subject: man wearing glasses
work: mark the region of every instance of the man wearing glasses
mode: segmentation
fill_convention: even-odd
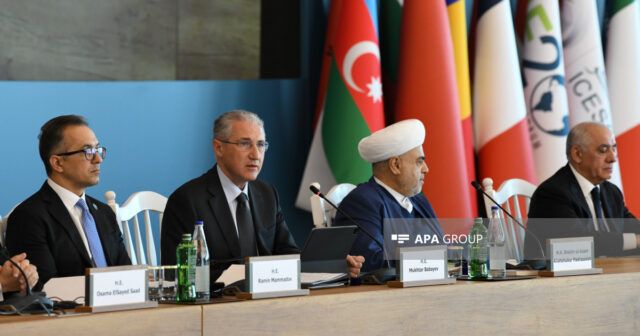
[[[9,217],[6,238],[7,246],[13,254],[26,252],[32,264],[37,265],[41,284],[46,283],[50,278],[83,275],[86,268],[132,264],[123,244],[122,237],[113,212],[107,205],[85,194],[85,189],[99,183],[100,165],[106,154],[106,148],[101,147],[94,133],[88,126],[88,122],[82,116],[66,115],[53,118],[43,125],[39,137],[39,151],[48,176],[41,189],[19,205]]]
[[[198,220],[204,221],[204,230],[212,262],[233,259],[240,259],[247,256],[261,256],[300,253],[290,233],[282,213],[277,192],[272,185],[257,179],[269,144],[266,140],[262,120],[252,112],[236,110],[221,115],[214,123],[212,144],[217,162],[215,166],[202,176],[188,182],[179,188],[169,197],[162,221],[161,240],[162,264],[176,264],[176,249],[183,233],[190,233],[194,231],[194,223]],[[364,258],[348,256],[347,260],[353,277],[358,274]],[[211,281],[217,279],[228,264],[211,264]]]

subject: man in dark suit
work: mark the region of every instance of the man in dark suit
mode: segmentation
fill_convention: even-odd
[[[607,256],[620,255],[633,252],[640,246],[640,224],[625,206],[623,196],[619,188],[607,181],[611,176],[616,158],[616,143],[610,130],[603,125],[589,122],[576,125],[569,133],[566,146],[566,154],[569,162],[538,187],[531,198],[528,227],[541,241],[543,247],[547,238],[594,236],[595,256]],[[528,234],[525,239],[525,256],[530,260],[541,256],[538,245]],[[556,220],[561,218],[570,220]]]
[[[85,268],[132,264],[123,245],[122,237],[113,212],[107,205],[85,194],[85,188],[99,183],[100,165],[106,155],[106,149],[100,145],[94,134],[83,117],[72,115],[55,117],[42,126],[40,135],[39,151],[45,167],[48,177],[41,189],[19,205],[9,217],[7,231],[7,247],[14,254],[26,252],[32,263],[38,267],[41,285],[45,283],[51,278],[58,277],[85,275]]]
[[[262,121],[258,116],[250,112],[237,110],[223,114],[214,123],[212,144],[217,164],[202,176],[188,182],[179,188],[169,197],[163,217],[161,235],[161,260],[164,265],[176,264],[176,248],[180,241],[183,233],[193,233],[195,221],[202,220],[211,260],[216,261],[246,257],[300,253],[290,233],[282,213],[277,192],[273,186],[257,179],[262,166],[265,153],[268,148]],[[210,267],[211,281],[217,279],[228,264],[220,264]],[[353,276],[357,274],[363,260],[355,257],[348,257]]]
[[[382,243],[387,244],[391,241],[390,237],[394,234],[409,234],[414,240],[417,234],[438,238],[428,241],[440,244],[444,243],[443,231],[427,198],[420,193],[424,180],[424,176],[428,171],[422,146],[425,138],[425,128],[420,120],[412,119],[396,123],[376,132],[360,141],[358,148],[361,158],[372,164],[373,176],[368,182],[361,184],[344,198],[339,206],[342,211],[349,215]],[[374,271],[385,266],[385,254],[382,248],[366,234],[359,232],[350,254],[363,255],[366,260],[363,266],[363,271]],[[353,224],[339,212],[333,225],[339,226]],[[386,255],[392,259],[390,253],[396,250],[386,245]],[[385,219],[395,219],[386,222]]]

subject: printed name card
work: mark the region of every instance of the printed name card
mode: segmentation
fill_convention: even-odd
[[[398,248],[399,268],[399,281],[415,281],[441,279],[448,277],[447,270],[447,253],[446,246],[426,246],[426,247]]]
[[[148,301],[148,265],[134,265],[132,266],[121,266],[87,269],[85,292],[85,306],[76,308],[76,310],[93,312],[132,309],[153,307],[157,306],[157,302]]]
[[[549,239],[548,242],[550,261],[550,271],[565,271],[589,269],[594,267],[594,242],[593,237],[581,237],[579,238]]]
[[[602,273],[602,269],[598,268],[594,268],[594,241],[593,237],[580,237],[576,238],[569,238],[547,239],[548,271],[540,271],[539,276],[568,276],[575,275],[598,274]]]
[[[447,266],[447,249],[446,245],[439,245],[435,246],[426,246],[402,248],[397,249],[398,262],[397,265],[398,281],[391,281],[387,284],[392,287],[404,287],[419,286],[441,284],[449,284],[455,282],[455,278],[449,278]]]
[[[270,256],[258,257],[247,257],[245,264],[245,280],[248,293],[238,293],[237,297],[248,299],[254,299],[285,296],[304,295],[308,295],[309,291],[301,289],[300,280],[300,254],[293,254],[291,255]]]

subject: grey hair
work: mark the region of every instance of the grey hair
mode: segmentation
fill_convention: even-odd
[[[214,121],[213,132],[213,138],[221,140],[228,140],[231,134],[231,127],[233,121],[250,121],[254,123],[264,129],[264,124],[263,120],[259,117],[255,113],[243,110],[233,110],[223,114]]]
[[[599,123],[593,122],[584,122],[578,124],[571,129],[567,137],[566,146],[566,154],[568,161],[571,161],[571,150],[574,146],[578,146],[582,151],[586,151],[587,147],[591,142],[590,129],[597,126],[607,127]]]

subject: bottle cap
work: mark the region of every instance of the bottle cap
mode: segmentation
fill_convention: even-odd
[[[499,207],[494,205],[494,206],[491,207],[492,210],[498,210],[499,208]]]
[[[185,233],[182,235],[182,239],[185,240],[191,240],[191,233]]]
[[[203,221],[197,221],[196,220],[195,225],[203,225]]]

